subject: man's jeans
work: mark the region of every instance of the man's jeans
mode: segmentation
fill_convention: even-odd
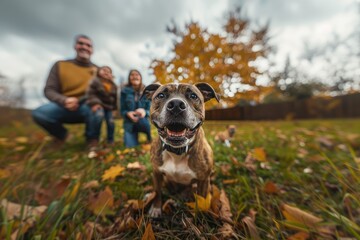
[[[50,103],[43,105],[36,109],[32,111],[32,116],[35,122],[42,127],[51,135],[60,140],[65,140],[67,135],[67,129],[63,125],[64,123],[68,124],[79,123],[85,123],[85,134],[86,140],[99,139],[99,131],[96,129],[100,129],[102,121],[104,116],[98,115],[92,113],[90,107],[84,103],[80,105],[77,111],[70,111],[63,107],[55,103],[51,102]]]

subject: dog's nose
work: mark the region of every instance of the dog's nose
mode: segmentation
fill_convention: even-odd
[[[170,101],[167,105],[167,110],[172,113],[174,114],[178,114],[186,110],[186,105],[184,101],[178,99],[174,99]]]

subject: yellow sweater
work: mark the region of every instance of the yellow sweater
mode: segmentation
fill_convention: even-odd
[[[80,98],[84,96],[87,88],[91,79],[96,75],[97,67],[92,63],[82,63],[74,59],[73,60],[59,61],[55,63],[50,72],[46,83],[44,91],[45,95],[50,101],[58,103],[63,106],[66,97],[75,97]]]
[[[77,65],[71,62],[60,62],[58,68],[59,66],[59,78],[61,82],[61,91],[63,95],[70,97],[80,97],[84,95],[87,88],[90,80],[95,76],[96,68],[92,67],[85,67]]]

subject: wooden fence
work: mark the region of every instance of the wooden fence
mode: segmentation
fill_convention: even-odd
[[[333,118],[353,118],[360,117],[360,93],[356,93],[337,97],[320,97],[288,102],[265,104],[254,106],[240,106],[224,109],[215,109],[206,111],[206,120],[270,120],[293,119]]]

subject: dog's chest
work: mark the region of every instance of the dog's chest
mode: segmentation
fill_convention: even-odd
[[[192,180],[197,178],[195,172],[191,169],[189,167],[188,163],[189,159],[189,155],[177,155],[173,153],[167,152],[169,151],[164,151],[162,154],[164,164],[158,169],[164,174],[164,178],[171,181],[186,185],[190,184]]]

